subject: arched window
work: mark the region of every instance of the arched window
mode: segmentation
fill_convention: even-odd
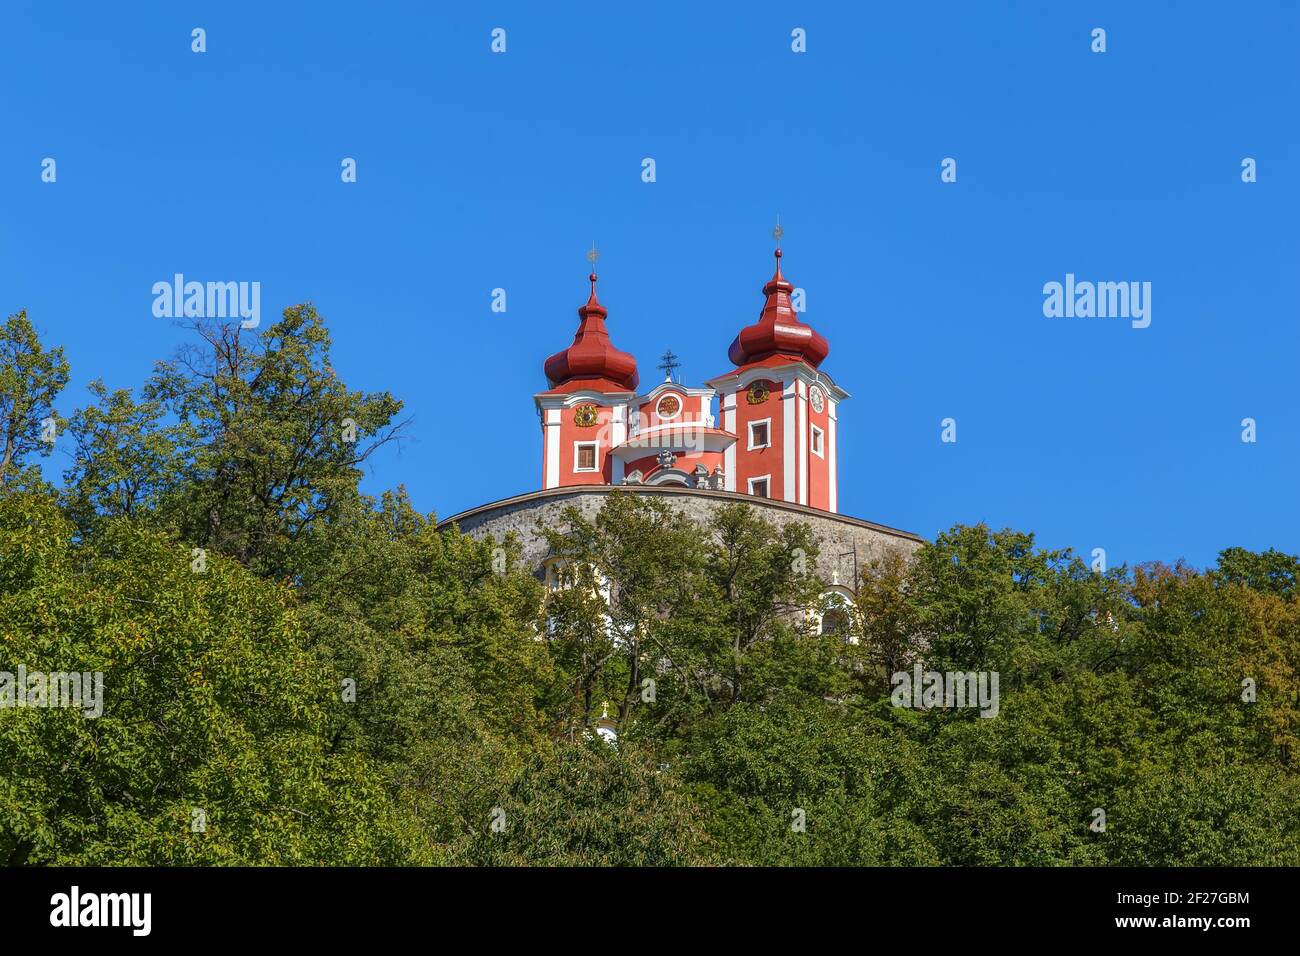
[[[832,607],[822,614],[820,629],[821,635],[836,634],[848,635],[850,620],[848,613],[841,607]]]
[[[859,641],[859,636],[853,632],[852,592],[842,586],[838,586],[823,595],[818,630],[821,635],[838,635],[847,643],[856,645]]]

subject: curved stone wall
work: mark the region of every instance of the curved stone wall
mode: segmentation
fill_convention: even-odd
[[[465,533],[478,538],[504,539],[510,532],[516,533],[523,544],[523,560],[539,571],[550,552],[546,541],[535,530],[539,521],[545,526],[560,527],[564,510],[573,505],[587,518],[593,518],[612,491],[655,496],[699,522],[707,522],[714,511],[725,504],[739,502],[758,509],[765,519],[779,526],[796,521],[809,525],[819,544],[818,572],[829,582],[849,586],[856,582],[856,568],[895,549],[908,556],[924,542],[919,536],[885,526],[792,503],[732,492],[669,486],[613,486],[594,485],[564,487],[529,493],[474,508],[439,522],[439,529],[455,524]]]

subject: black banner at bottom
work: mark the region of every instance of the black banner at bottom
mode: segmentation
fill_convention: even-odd
[[[332,942],[402,940],[428,924],[456,932],[455,940],[496,939],[515,934],[533,939],[573,920],[588,941],[606,925],[623,933],[634,927],[680,939],[687,924],[692,938],[766,938],[784,922],[806,942],[870,938],[873,946],[893,938],[963,939],[975,927],[1004,939],[1041,940],[1046,930],[1056,939],[1107,937],[1186,940],[1195,935],[1227,946],[1256,930],[1283,932],[1294,920],[1282,911],[1298,871],[1282,869],[736,869],[651,870],[607,869],[23,869],[0,870],[0,914],[9,940],[76,934],[79,944],[99,939],[208,943],[277,940]]]

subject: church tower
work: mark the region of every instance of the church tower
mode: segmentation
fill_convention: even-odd
[[[571,485],[616,483],[610,450],[624,442],[627,431],[627,405],[634,399],[639,379],[635,357],[614,347],[604,323],[608,313],[598,300],[596,290],[597,276],[594,270],[589,277],[591,292],[587,303],[578,309],[580,320],[572,345],[546,359],[544,369],[550,388],[535,395],[543,436],[543,489]]]
[[[805,505],[838,513],[836,441],[838,405],[850,396],[818,368],[830,351],[826,339],[798,318],[790,298],[795,287],[781,274],[781,249],[776,249],[776,272],[763,288],[765,302],[757,322],[742,329],[730,346],[729,359],[736,368],[706,383],[720,394],[723,430],[737,437],[725,457],[726,489]]]

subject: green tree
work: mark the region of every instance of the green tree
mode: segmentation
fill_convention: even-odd
[[[74,462],[64,475],[66,510],[84,534],[99,517],[121,517],[151,521],[175,507],[178,496],[183,493],[188,457],[192,454],[197,436],[188,423],[165,423],[166,409],[159,400],[135,401],[128,389],[109,391],[102,381],[94,380],[88,386],[97,404],[78,410],[70,420],[68,431],[74,445]]]
[[[54,403],[69,379],[69,368],[61,348],[45,349],[26,313],[22,311],[10,316],[0,328],[0,492],[22,483],[18,479],[33,452],[48,455],[53,447],[48,426],[60,431],[65,423],[54,408]],[[34,476],[29,473],[26,479],[33,480]]]
[[[617,703],[619,721],[626,726],[640,725],[640,732],[669,736],[701,715],[742,700],[764,700],[787,691],[825,695],[842,691],[849,677],[835,659],[843,640],[816,635],[810,623],[823,586],[815,574],[817,546],[807,526],[793,523],[780,529],[743,504],[722,507],[702,526],[662,501],[615,491],[592,520],[570,508],[558,527],[543,529],[565,584],[551,593],[548,604],[548,646],[560,667],[558,700],[567,700],[568,732],[591,721],[595,707],[605,696]]]
[[[0,860],[11,864],[378,864],[408,861],[419,846],[411,818],[387,798],[370,761],[361,753],[333,748],[329,705],[340,693],[333,676],[307,651],[291,590],[255,577],[237,564],[215,555],[197,572],[188,552],[154,533],[120,521],[107,526],[93,545],[73,544],[72,529],[46,498],[13,494],[0,501],[0,671],[103,673],[102,716],[66,708],[6,709],[0,727]]]
[[[1232,547],[1220,552],[1217,566],[1212,575],[1215,580],[1222,583],[1237,583],[1251,588],[1292,598],[1297,594],[1297,584],[1300,579],[1300,558],[1272,549],[1257,553],[1238,547]]]
[[[597,740],[558,744],[535,757],[501,794],[485,793],[477,803],[475,835],[466,852],[466,861],[479,865],[622,866],[698,865],[710,862],[711,841],[698,822],[697,811],[671,773],[657,765],[653,754],[625,745],[615,748]]]
[[[194,440],[184,451],[183,494],[175,495],[167,519],[186,540],[230,555],[271,575],[294,575],[313,555],[322,528],[351,519],[365,505],[358,490],[362,465],[379,449],[398,438],[406,422],[394,423],[402,404],[386,392],[368,393],[347,389],[330,362],[330,336],[315,308],[306,304],[286,309],[281,320],[250,339],[237,324],[200,323],[194,327],[205,347],[188,346],[176,360],[161,363],[144,390],[144,402],[161,402]]]
[[[21,313],[0,331],[0,434],[8,436],[0,499],[0,695],[6,670],[104,672],[104,715],[40,708],[0,710],[0,861],[11,863],[766,865],[1300,865],[1300,616],[1294,555],[1229,548],[1210,571],[1154,564],[1096,572],[1067,550],[1039,549],[1030,533],[956,525],[915,552],[868,563],[856,590],[849,637],[814,626],[825,599],[812,530],[740,504],[720,508],[699,523],[663,499],[614,490],[594,515],[571,509],[546,534],[553,558],[550,589],[524,564],[518,539],[478,540],[417,511],[402,488],[373,499],[358,489],[364,463],[401,433],[396,398],[347,388],[335,373],[322,319],[307,305],[255,336],[231,326],[200,325],[201,345],[160,366],[138,396],[92,383],[93,404],[70,417],[75,458],[56,499],[29,462],[68,373],[60,350],[45,350]],[[893,706],[889,675],[918,663],[928,670],[996,672],[1000,683],[996,717],[967,708]],[[603,700],[614,703],[618,746],[594,739],[594,723]],[[204,833],[190,829],[197,808],[207,816]]]

